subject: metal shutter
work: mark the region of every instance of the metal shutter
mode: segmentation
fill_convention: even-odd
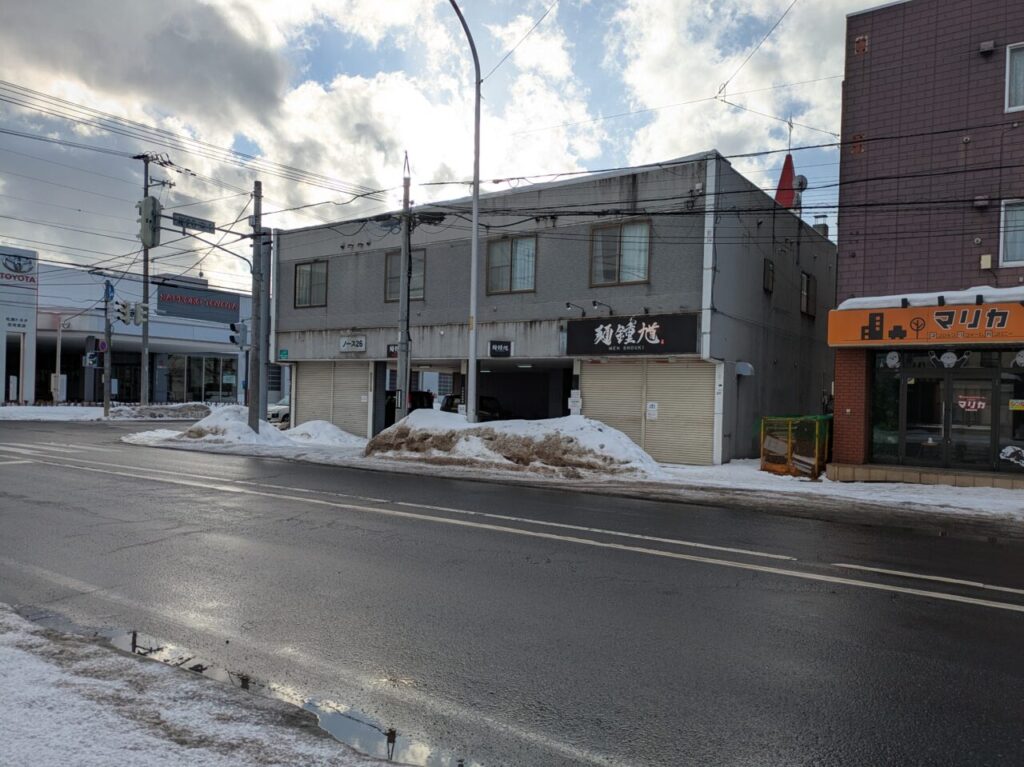
[[[658,418],[645,421],[645,450],[659,462],[707,465],[713,463],[715,365],[701,361],[657,362],[652,360],[647,362],[646,379],[646,402],[658,402]]]
[[[332,398],[333,362],[300,362],[295,366],[295,411],[292,418],[292,426],[314,420],[331,420]]]
[[[330,420],[338,427],[354,435],[363,437],[367,436],[367,427],[370,386],[370,365],[366,362],[339,362],[334,364],[333,398],[333,412]]]
[[[582,413],[586,416],[602,422],[623,432],[639,445],[643,443],[644,383],[644,367],[642,362],[620,362],[598,363],[583,362],[580,373],[582,404]]]

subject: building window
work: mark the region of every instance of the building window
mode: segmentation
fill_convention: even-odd
[[[327,261],[295,264],[295,283],[294,304],[295,308],[326,306],[327,282]]]
[[[1024,266],[1024,200],[1003,201],[1001,223],[1001,266]]]
[[[386,254],[386,285],[385,300],[391,302],[399,300],[401,285],[401,253],[397,251]],[[410,252],[411,270],[409,293],[410,300],[422,300],[424,296],[425,250],[414,250]]]
[[[804,314],[812,317],[816,316],[816,278],[812,275],[805,272],[801,272],[800,311]]]
[[[1024,42],[1007,47],[1006,100],[1006,111],[1015,111],[1024,110]]]
[[[638,283],[648,282],[649,241],[649,223],[644,221],[595,228],[592,233],[591,283],[593,286]]]
[[[775,271],[774,262],[770,259],[763,259],[763,290],[767,293],[772,293],[774,289]]]
[[[487,257],[487,294],[503,293],[528,292],[535,290],[536,237],[520,237],[489,242]]]

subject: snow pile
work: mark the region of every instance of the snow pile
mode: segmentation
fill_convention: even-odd
[[[204,418],[211,414],[211,407],[203,403],[189,402],[189,403],[141,405],[120,406],[111,408],[111,418],[120,420],[157,419],[193,420]]]
[[[248,767],[252,765],[321,765],[325,767],[372,767],[381,761],[361,756],[318,730],[312,716],[289,704],[260,697],[177,668],[119,653],[82,638],[46,630],[19,617],[6,605],[0,604],[0,695],[5,703],[0,710],[0,763],[14,765],[101,767],[118,764],[163,767],[192,764],[216,767]]]
[[[361,448],[366,444],[366,440],[351,434],[326,421],[318,420],[306,422],[288,430],[282,433],[293,441],[302,444],[326,446],[357,447]]]
[[[652,458],[623,433],[597,421],[579,416],[534,421],[516,420],[471,424],[461,415],[421,408],[370,440],[366,447],[365,455],[389,458],[412,459],[438,464],[457,465],[475,465],[574,478],[585,472],[658,476],[661,468]]]
[[[0,407],[0,420],[25,421],[49,421],[78,422],[103,420],[103,406],[48,405],[21,406],[12,405]],[[203,418],[211,413],[211,406],[197,402],[170,404],[156,404],[147,406],[133,405],[120,405],[111,407],[109,420],[144,420],[157,419],[180,420],[193,420]]]
[[[1024,301],[1024,286],[1004,288],[996,288],[989,286],[978,286],[959,291],[912,293],[884,296],[857,297],[844,300],[838,307],[838,310],[888,308],[900,308],[905,298],[911,307],[919,307],[938,306],[939,296],[943,297],[947,305],[975,304],[977,295],[981,295],[986,303],[1004,303]]]
[[[292,442],[276,428],[263,420],[259,421],[259,434],[248,427],[248,407],[235,405],[221,408],[199,421],[174,439],[199,440],[221,444],[230,444],[288,445]]]

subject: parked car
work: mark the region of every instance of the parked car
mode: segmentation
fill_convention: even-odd
[[[290,404],[287,396],[277,402],[268,406],[267,415],[267,421],[280,427],[288,428],[290,425]]]
[[[498,399],[491,396],[479,396],[478,401],[477,416],[479,421],[487,421],[504,420],[510,417],[509,413],[502,408]],[[457,413],[460,405],[464,402],[462,395],[446,395],[442,402],[441,411]]]

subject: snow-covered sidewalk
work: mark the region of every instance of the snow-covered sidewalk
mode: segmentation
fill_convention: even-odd
[[[0,700],[0,764],[42,767],[108,767],[115,764],[178,767],[189,764],[228,767],[319,765],[334,767],[379,767],[383,761],[359,755],[320,730],[311,714],[287,703],[258,696],[186,671],[125,654],[77,636],[46,630],[21,618],[6,605],[0,604]]]
[[[1021,525],[1024,521],[1024,496],[1017,490],[890,483],[850,483],[779,476],[761,471],[757,460],[738,460],[721,466],[697,467],[659,464],[622,433],[602,423],[578,416],[540,421],[513,421],[470,424],[460,415],[420,409],[370,441],[345,433],[327,422],[315,421],[282,432],[263,422],[258,436],[246,426],[246,408],[225,406],[184,432],[159,430],[125,436],[122,440],[134,444],[214,452],[278,457],[339,466],[555,486],[682,501],[711,502],[726,499],[766,508],[801,505],[810,517],[809,507],[868,505],[877,513],[931,513],[948,518],[982,518]]]
[[[25,406],[21,405],[0,406],[0,421],[45,421],[82,422],[103,420],[103,406],[47,405]],[[193,420],[202,418],[211,413],[211,407],[203,403],[192,402],[172,404],[157,404],[145,406],[135,405],[119,405],[111,407],[109,420],[122,420],[127,421],[160,419],[173,420]]]

